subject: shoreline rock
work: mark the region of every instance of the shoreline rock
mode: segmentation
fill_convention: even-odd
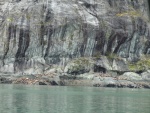
[[[36,75],[16,76],[12,75],[4,76],[0,76],[0,84],[17,84],[34,85],[43,85],[60,86],[84,86],[97,87],[101,87],[118,88],[143,88],[150,89],[150,81],[143,79],[127,79],[126,77],[122,77],[127,74],[122,75],[115,77],[106,73],[107,74],[101,73],[86,73],[78,75],[60,75],[56,73],[55,74],[53,73],[54,74],[41,75],[43,74]],[[137,76],[139,75],[133,74]],[[131,72],[132,74],[134,73],[132,72]],[[130,73],[129,71],[128,73]]]

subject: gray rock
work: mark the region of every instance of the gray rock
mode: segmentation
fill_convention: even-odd
[[[118,83],[118,87],[124,88],[128,87],[129,88],[136,88],[138,86],[136,84],[130,81],[124,80],[119,80]]]
[[[143,72],[141,75],[143,80],[145,80],[150,81],[150,71],[146,71],[148,72]]]
[[[124,60],[122,59],[114,59],[113,62],[112,66],[112,70],[124,71],[128,71],[128,66]]]
[[[11,84],[13,80],[12,78],[8,77],[0,77],[0,84]]]
[[[92,65],[91,59],[85,58],[79,58],[74,60],[73,60],[67,64],[66,68],[65,66],[64,72],[69,74],[76,75],[77,75],[89,72],[91,70],[93,63]]]
[[[104,86],[109,87],[117,87],[118,80],[117,82],[117,80],[113,80],[115,79],[111,77],[104,77]]]
[[[124,71],[128,71],[128,64],[127,66],[126,61],[123,61],[125,60],[121,58],[119,59],[120,58],[115,58],[115,57],[110,59],[108,55],[108,57],[104,56],[101,56],[96,62],[95,64],[105,68],[107,70],[111,70]]]
[[[117,87],[118,81],[114,80],[114,78],[110,77],[94,77],[93,82],[92,80],[93,86],[98,87]]]
[[[112,66],[109,60],[108,60],[106,56],[101,56],[96,62],[95,64],[105,68],[108,70],[112,70]]]
[[[125,72],[123,75],[119,76],[119,79],[122,79],[132,81],[138,81],[142,80],[142,78],[139,74],[132,72]]]
[[[107,71],[108,74],[113,77],[118,77],[119,76],[117,72],[113,71],[109,71],[111,70]]]
[[[99,74],[91,73],[83,73],[85,74],[81,74],[77,76],[77,77],[85,79],[93,80],[95,77],[96,76]]]
[[[36,2],[33,0],[1,0],[0,3],[0,73],[38,74],[41,73],[52,65],[57,65],[65,67],[65,72],[69,74],[82,74],[90,71],[92,67],[83,63],[83,64],[70,63],[73,59],[82,58],[100,58],[101,55],[106,55],[113,54],[131,61],[137,60],[144,54],[150,54],[150,47],[149,18],[147,0],[136,0],[136,2],[132,0],[62,0],[39,0]],[[112,63],[105,57],[103,56],[101,66],[108,70],[120,70],[122,71],[127,70],[126,64],[119,60],[115,59]]]

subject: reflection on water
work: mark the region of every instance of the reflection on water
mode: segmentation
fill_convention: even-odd
[[[36,86],[14,85],[0,85],[0,113],[150,113],[150,90],[140,89],[114,89],[102,88],[82,87],[60,87],[40,86]]]

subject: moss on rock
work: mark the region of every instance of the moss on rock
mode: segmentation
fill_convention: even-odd
[[[66,72],[70,74],[76,74],[74,75],[85,73],[85,72],[89,72],[93,64],[91,59],[89,58],[82,57],[75,59],[69,63],[67,65],[65,68],[65,72]]]
[[[150,69],[150,56],[144,56],[144,58],[142,58],[138,61],[133,63],[131,62],[129,62],[128,66],[129,64],[129,70],[134,71],[142,70],[146,70]]]

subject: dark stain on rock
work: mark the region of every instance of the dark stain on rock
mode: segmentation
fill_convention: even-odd
[[[106,73],[107,70],[105,70],[107,69],[103,67],[98,65],[94,65],[94,72],[99,72]]]
[[[13,32],[13,26],[14,25],[10,24],[7,31],[7,39],[5,43],[3,44],[5,45],[3,58],[2,57],[3,65],[5,65],[5,62],[4,61],[6,57],[9,50],[10,41],[12,34],[15,34],[15,32]]]
[[[15,56],[15,61],[14,66],[15,64],[14,68],[15,68],[14,70],[16,73],[17,69],[21,70],[25,60],[25,53],[26,51],[29,46],[30,40],[30,34],[29,30],[21,29],[20,28],[19,39],[18,48],[17,52]]]

